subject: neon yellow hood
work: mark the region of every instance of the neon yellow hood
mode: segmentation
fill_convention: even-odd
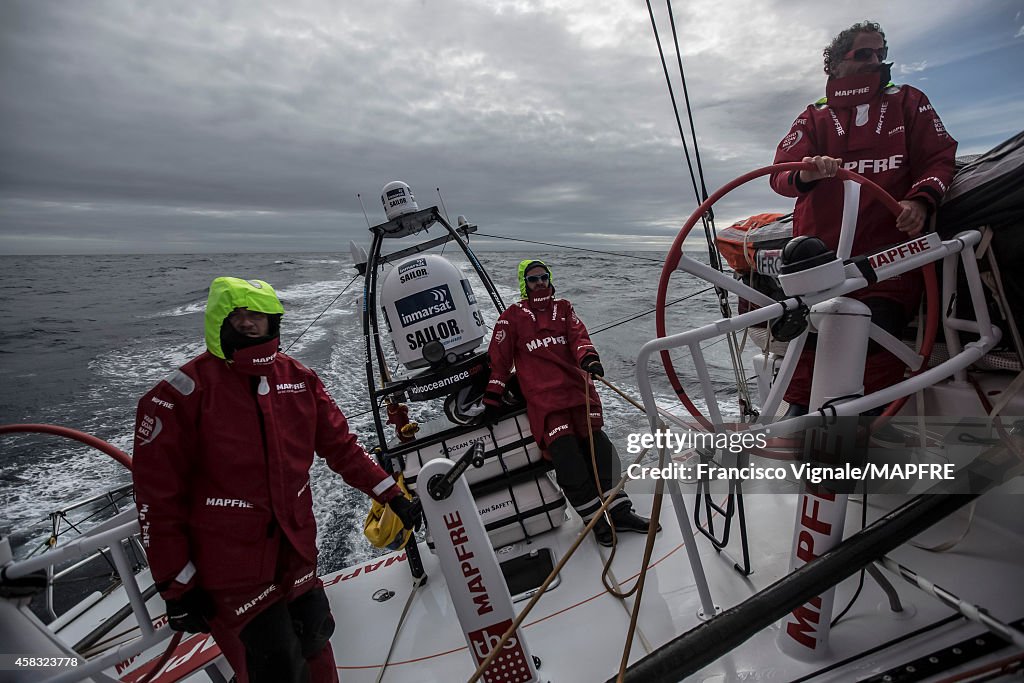
[[[221,328],[228,315],[237,308],[246,308],[251,311],[273,314],[284,314],[284,309],[272,286],[261,280],[248,280],[232,277],[218,277],[211,282],[204,320],[206,346],[210,353],[220,358],[225,358],[220,339]]]
[[[527,259],[520,262],[518,268],[518,280],[521,297],[524,300],[529,298],[527,284],[525,278],[526,271],[532,266],[539,265],[546,269],[549,275],[549,285],[553,288],[553,275],[550,269],[544,262],[537,259]]]

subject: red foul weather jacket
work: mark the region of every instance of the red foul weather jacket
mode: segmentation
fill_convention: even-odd
[[[925,201],[931,214],[948,187],[954,172],[954,159],[957,143],[948,133],[924,93],[908,85],[896,86],[890,84],[875,93],[849,103],[834,99],[831,105],[824,99],[810,106],[798,117],[776,151],[775,163],[800,161],[805,156],[825,155],[842,159],[844,168],[857,172],[884,188],[898,201],[909,199]],[[794,214],[794,235],[817,235],[833,250],[838,246],[842,211],[843,183],[836,179],[821,180],[805,188],[798,187],[794,172],[774,173],[771,178],[772,188],[781,195],[797,198]],[[862,191],[856,232],[851,255],[872,254],[887,246],[911,239],[895,227],[896,216]],[[880,296],[902,302],[911,313],[919,303],[921,287],[920,271],[913,271],[852,294],[857,297]]]
[[[491,371],[485,401],[492,404],[498,402],[512,373],[513,365],[527,403],[527,414],[534,437],[542,447],[546,447],[545,420],[552,413],[586,405],[585,385],[590,397],[591,426],[595,429],[603,426],[600,400],[591,378],[579,369],[585,357],[599,358],[586,328],[577,316],[569,300],[548,298],[543,309],[528,299],[511,305],[501,315],[496,323],[488,349]]]
[[[315,566],[317,550],[309,473],[315,451],[352,486],[385,503],[400,492],[394,480],[363,452],[342,414],[314,372],[277,350],[276,340],[236,352],[232,364],[206,351],[173,373],[142,398],[137,413],[133,474],[143,540],[157,585],[178,580],[163,592],[166,599],[178,596],[195,580],[206,589],[220,589],[265,584],[274,580],[279,551],[286,540],[304,560]]]

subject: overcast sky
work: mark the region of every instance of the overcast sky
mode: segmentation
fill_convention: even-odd
[[[223,0],[219,2],[0,0],[0,253],[142,253],[347,251],[348,240],[370,241],[356,194],[361,192],[371,223],[384,221],[379,188],[393,179],[410,183],[421,208],[437,203],[437,186],[451,215],[466,214],[485,233],[587,246],[663,249],[696,205],[646,7],[640,0],[356,0],[270,2]],[[824,92],[820,52],[836,32],[865,17],[879,21],[887,33],[895,80],[922,88],[965,153],[980,153],[1019,130],[1024,122],[1024,4],[1019,0],[945,1],[675,0],[675,16],[709,192],[744,171],[768,164],[796,114]],[[761,182],[719,209],[719,224],[754,213],[792,207]],[[663,3],[655,2],[665,47],[673,42]]]

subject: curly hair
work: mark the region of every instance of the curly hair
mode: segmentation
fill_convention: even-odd
[[[834,76],[835,69],[852,47],[857,35],[864,32],[877,33],[885,40],[885,35],[878,23],[866,20],[854,24],[834,37],[832,41],[823,51],[824,72],[829,76]]]

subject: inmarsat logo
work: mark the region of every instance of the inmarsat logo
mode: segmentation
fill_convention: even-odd
[[[404,263],[398,269],[399,274],[406,273],[406,272],[420,268],[425,268],[427,264],[425,258],[417,258]]]
[[[431,289],[422,291],[396,301],[395,306],[400,318],[401,324],[405,327],[454,310],[454,306],[451,294],[446,283]]]
[[[385,195],[382,195],[382,204],[387,208],[392,208],[400,205],[409,203],[406,197],[406,193],[405,188],[398,187],[388,191]]]
[[[404,264],[398,268],[398,272],[400,279],[400,284],[403,284],[411,280],[427,276],[429,273],[426,261],[423,257],[418,259],[414,259]]]

